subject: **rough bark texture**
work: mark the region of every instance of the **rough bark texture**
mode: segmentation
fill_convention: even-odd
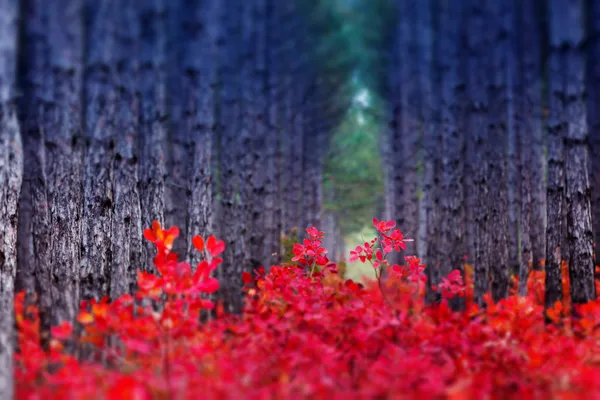
[[[592,217],[594,236],[594,249],[596,265],[600,264],[600,107],[600,2],[596,1],[590,1],[590,6],[588,15],[589,39],[589,49],[587,55],[587,95],[588,103],[587,110],[589,135],[590,159],[590,174]]]
[[[117,11],[116,7],[96,2],[87,2],[86,12],[90,27],[87,37],[87,56],[85,70],[86,132],[87,148],[85,162],[84,192],[83,261],[81,276],[81,298],[100,298],[108,293],[110,285],[110,268],[112,261],[111,242],[112,212],[114,205],[114,198],[112,185],[113,171],[112,164],[115,140],[116,93],[111,85],[110,76],[111,65],[115,54],[114,43],[114,20],[112,14]]]
[[[491,253],[492,246],[489,204],[488,200],[490,196],[489,167],[487,162],[489,150],[488,139],[488,108],[489,104],[487,91],[489,78],[486,69],[486,55],[490,45],[488,36],[486,32],[488,28],[484,12],[485,5],[475,0],[469,0],[468,5],[468,48],[467,93],[469,97],[468,122],[468,135],[472,142],[470,158],[472,178],[472,185],[469,195],[473,198],[470,202],[473,207],[475,253],[473,262],[475,266],[474,271],[475,299],[480,306],[484,306],[483,295],[490,291]]]
[[[166,56],[166,4],[164,0],[142,0],[136,2],[140,27],[140,47],[139,84],[141,112],[140,118],[141,122],[140,130],[141,134],[141,191],[142,221],[143,227],[149,227],[154,219],[164,224],[165,196],[165,183],[167,171],[167,149],[165,144],[167,136],[168,120],[166,98],[167,69]],[[145,268],[151,268],[154,252],[152,244],[146,242]]]
[[[240,116],[240,87],[238,70],[240,58],[239,40],[241,36],[240,13],[240,6],[237,0],[229,0],[223,6],[222,21],[225,32],[220,67],[222,106],[220,110],[220,124],[222,131],[220,139],[221,207],[221,237],[226,243],[223,267],[218,270],[219,278],[222,283],[221,295],[226,309],[235,310],[241,309],[240,295],[242,266],[239,261],[242,256],[242,248],[240,244],[242,223],[239,208],[239,178],[237,174],[239,163],[237,155]]]
[[[565,63],[566,85],[565,89],[566,101],[565,111],[568,122],[565,139],[565,155],[568,246],[569,244],[569,268],[571,300],[573,304],[582,304],[596,299],[594,275],[593,236],[588,165],[589,159],[587,117],[585,91],[585,55],[582,44],[585,39],[584,0],[572,1],[563,0],[553,3],[553,10],[562,10],[559,22],[563,27],[561,31],[561,41],[568,46]],[[552,33],[559,34],[555,30],[557,26],[553,24]]]
[[[489,110],[489,125],[487,146],[488,150],[487,160],[488,166],[488,174],[486,178],[490,184],[488,194],[488,228],[491,235],[491,253],[488,259],[492,267],[492,295],[495,301],[508,296],[510,277],[509,255],[514,256],[509,234],[509,195],[507,173],[507,138],[507,128],[509,124],[507,108],[508,90],[506,78],[507,50],[508,45],[507,36],[506,19],[510,23],[509,9],[506,2],[491,2],[487,11],[489,23],[487,29],[492,39],[490,56],[488,88]]]
[[[424,66],[419,84],[422,88],[421,108],[424,152],[423,161],[424,170],[423,177],[423,194],[420,207],[421,213],[420,220],[421,230],[419,243],[421,247],[419,253],[425,263],[428,282],[427,291],[429,301],[439,301],[439,296],[430,288],[439,283],[443,258],[441,254],[444,242],[439,240],[443,238],[441,225],[443,212],[441,208],[441,189],[442,169],[443,161],[442,152],[437,151],[442,143],[442,126],[440,119],[444,109],[438,93],[444,83],[443,77],[444,67],[441,62],[444,57],[439,50],[446,50],[441,42],[444,37],[441,33],[438,9],[433,9],[430,1],[418,2],[417,13],[417,28],[422,30],[423,34],[418,36],[418,30],[415,36],[420,37],[420,54]],[[432,12],[436,12],[436,20],[434,21]],[[445,266],[448,260],[444,260]]]
[[[115,38],[115,62],[111,67],[111,82],[115,91],[118,112],[115,116],[115,144],[113,165],[114,181],[113,185],[114,207],[112,219],[110,286],[109,294],[113,299],[132,290],[136,282],[136,270],[143,267],[142,219],[139,186],[139,137],[140,100],[137,89],[139,61],[131,55],[136,53],[140,26],[136,17],[134,0],[126,0],[121,3],[118,11]]]
[[[268,78],[266,68],[266,22],[266,0],[253,0],[244,3],[243,44],[245,51],[243,61],[244,68],[243,87],[243,115],[240,157],[244,162],[242,169],[242,195],[245,208],[246,222],[246,247],[244,253],[245,258],[244,269],[250,272],[264,264],[265,256],[264,242],[267,236],[267,229],[264,223],[265,211],[263,202],[266,188],[267,171],[265,167],[268,162],[268,156],[273,153],[268,147],[274,143],[267,143],[267,88]]]
[[[414,77],[414,72],[418,67],[415,40],[410,28],[410,23],[414,16],[414,5],[412,0],[404,0],[400,2],[399,13],[399,42],[398,40],[400,62],[398,71],[400,88],[400,107],[399,128],[397,132],[400,136],[399,141],[399,151],[396,155],[397,168],[401,171],[402,182],[396,186],[397,193],[395,217],[401,230],[410,238],[415,238],[414,242],[407,243],[406,254],[416,254],[418,247],[419,208],[418,210],[419,182],[418,169],[420,160],[417,106],[418,86]]]
[[[464,225],[463,221],[464,213],[463,163],[464,133],[459,130],[458,119],[458,110],[459,93],[461,80],[459,67],[460,35],[461,16],[459,7],[453,1],[442,1],[439,7],[438,47],[437,51],[439,100],[441,145],[443,155],[442,160],[441,193],[437,196],[441,199],[436,207],[441,207],[440,252],[440,275],[445,276],[453,270],[457,269],[464,273],[463,262],[463,255],[466,251]],[[461,301],[457,301],[456,307],[462,307]]]
[[[213,143],[215,136],[216,81],[217,75],[216,64],[205,60],[216,59],[219,34],[218,16],[220,12],[220,1],[201,2],[196,0],[191,0],[185,4],[184,35],[187,39],[184,46],[183,80],[184,99],[183,113],[185,123],[183,127],[193,150],[188,189],[191,194],[187,210],[188,220],[188,236],[186,240],[190,262],[194,268],[200,260],[201,253],[192,249],[191,238],[195,235],[206,236],[210,234],[209,227],[212,211],[212,186],[211,163]]]
[[[561,248],[563,229],[565,197],[564,165],[564,149],[563,140],[567,126],[564,100],[565,96],[564,79],[565,58],[561,50],[563,39],[560,35],[563,31],[560,18],[564,14],[565,10],[561,8],[559,0],[553,2],[549,10],[549,19],[552,32],[550,46],[551,44],[548,66],[548,84],[549,116],[547,124],[548,130],[548,172],[547,195],[546,271],[546,281],[545,302],[547,307],[552,307],[556,301],[562,300],[561,256],[565,250]]]
[[[53,242],[52,253],[52,322],[74,321],[79,304],[79,271],[81,260],[81,241],[83,158],[84,143],[82,125],[83,108],[81,103],[82,83],[83,38],[81,22],[83,15],[83,3],[79,0],[63,0],[49,5],[49,41],[51,45],[50,58],[52,100],[47,109],[46,151],[46,167],[49,190],[51,233]]]
[[[517,134],[521,165],[520,171],[521,207],[520,237],[521,243],[519,273],[520,284],[518,292],[522,295],[526,294],[527,287],[525,278],[529,275],[530,269],[538,266],[541,259],[545,258],[544,249],[544,209],[545,197],[542,192],[543,186],[542,143],[541,106],[541,87],[540,83],[541,67],[541,45],[539,18],[534,2],[522,2],[519,6],[517,21],[517,35],[514,39],[517,45],[517,55],[516,72],[514,81],[515,93],[515,105],[514,109],[516,134]]]
[[[0,7],[0,328],[0,399],[13,399],[13,355],[15,338],[14,331],[14,295],[17,260],[17,244],[18,204],[23,176],[23,156],[21,139],[16,107],[16,77],[18,18],[19,13],[18,2],[13,0],[0,0]]]
[[[268,100],[269,106],[267,120],[267,155],[265,190],[265,218],[264,223],[267,233],[265,244],[266,255],[265,260],[265,268],[280,263],[282,224],[282,198],[281,183],[283,159],[282,160],[283,111],[281,89],[283,65],[281,59],[283,54],[281,45],[283,41],[280,36],[281,10],[281,3],[275,0],[269,0],[266,5],[267,37],[266,61],[268,73]]]
[[[505,86],[505,101],[504,108],[506,112],[505,122],[505,129],[507,136],[506,163],[508,206],[506,233],[508,242],[508,265],[510,274],[519,275],[521,260],[519,241],[521,221],[521,178],[520,174],[521,168],[521,163],[518,142],[518,133],[517,124],[518,114],[523,110],[515,108],[515,81],[517,72],[516,63],[516,28],[517,4],[509,1],[502,3],[498,10],[500,21],[499,33],[503,38],[499,40],[500,44],[500,56],[503,61],[499,66],[499,74],[504,74]]]
[[[23,92],[22,103],[20,109],[20,123],[23,136],[24,162],[33,167],[24,169],[23,183],[19,203],[18,277],[17,281],[20,290],[25,290],[30,303],[33,299],[33,295],[36,290],[35,283],[35,269],[37,264],[39,270],[50,271],[50,259],[46,256],[38,265],[33,240],[33,229],[48,231],[48,203],[46,193],[45,155],[43,138],[45,109],[47,105],[48,88],[49,80],[46,75],[48,66],[48,43],[47,39],[48,23],[47,8],[42,6],[42,1],[30,1],[24,4],[25,15],[22,44],[22,59],[26,58],[20,82]],[[33,227],[34,216],[47,222],[39,227]],[[42,235],[43,241],[49,241],[50,235]],[[42,318],[42,327],[47,325],[45,318]],[[36,204],[35,199],[43,200],[41,204]],[[43,247],[49,250],[50,244]]]

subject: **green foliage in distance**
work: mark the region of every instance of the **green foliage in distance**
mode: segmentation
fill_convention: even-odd
[[[325,193],[333,193],[332,198],[326,195],[325,209],[335,213],[343,236],[361,231],[374,215],[379,215],[383,205],[383,181],[380,151],[380,134],[385,127],[384,104],[379,96],[383,89],[386,62],[385,55],[394,13],[394,6],[392,0],[323,0],[313,11],[311,17],[316,26],[322,27],[319,44],[315,52],[316,67],[327,74],[341,74],[346,81],[334,100],[347,107],[347,112],[330,139],[329,150],[325,166]]]

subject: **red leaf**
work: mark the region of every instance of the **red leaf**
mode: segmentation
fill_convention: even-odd
[[[194,247],[199,251],[203,251],[205,246],[204,241],[204,239],[200,236],[194,236],[192,240]]]
[[[206,247],[212,257],[214,257],[220,254],[224,251],[225,247],[225,243],[221,240],[217,240],[214,236],[211,235],[207,240],[206,243]]]
[[[58,339],[67,339],[71,336],[73,329],[70,323],[66,321],[64,321],[59,325],[51,328],[51,335]]]
[[[249,272],[245,271],[242,274],[242,279],[244,283],[245,284],[249,284],[253,281],[252,276]]]

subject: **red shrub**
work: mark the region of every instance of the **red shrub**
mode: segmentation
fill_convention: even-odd
[[[213,237],[193,239],[194,246],[207,257],[193,269],[170,252],[178,229],[163,230],[157,222],[143,235],[158,247],[155,262],[159,275],[138,272],[138,293],[117,299],[83,302],[78,320],[84,329],[76,339],[68,322],[53,328],[50,350],[46,353],[40,346],[39,323],[35,306],[25,309],[23,292],[16,297],[19,351],[15,356],[17,398],[129,398],[133,399],[258,398],[485,398],[600,397],[600,305],[595,302],[582,306],[580,320],[570,320],[568,303],[559,304],[547,314],[556,324],[545,325],[543,306],[543,272],[532,272],[528,297],[512,296],[494,305],[489,298],[486,310],[480,310],[472,303],[472,269],[467,265],[464,280],[457,271],[444,278],[438,288],[445,297],[467,296],[467,311],[453,313],[445,302],[429,306],[424,303],[424,266],[415,257],[406,257],[407,264],[390,266],[388,278],[362,285],[341,279],[321,246],[322,232],[309,228],[307,240],[294,248],[295,266],[273,266],[267,274],[264,269],[244,274],[246,305],[242,316],[224,316],[204,324],[200,323],[200,311],[214,306],[204,295],[217,291],[219,283],[209,275],[223,261],[218,257],[225,245]],[[374,221],[380,236],[354,250],[351,257],[371,261],[378,272],[387,267],[386,254],[403,249],[406,240],[393,223]],[[62,348],[68,342],[76,342],[81,356],[76,358]]]

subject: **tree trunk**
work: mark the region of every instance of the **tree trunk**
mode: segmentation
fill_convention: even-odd
[[[280,254],[282,226],[282,195],[281,188],[282,166],[283,161],[281,151],[283,129],[281,129],[283,109],[281,98],[282,64],[280,59],[283,55],[279,27],[281,10],[281,6],[277,0],[268,0],[267,5],[267,48],[268,88],[268,100],[269,106],[267,120],[267,172],[265,184],[265,226],[267,233],[265,244],[266,249],[265,268],[280,263]]]
[[[188,0],[184,6],[184,36],[186,40],[183,47],[183,108],[185,137],[193,150],[191,162],[191,170],[186,170],[190,177],[186,187],[191,194],[187,208],[188,227],[186,241],[190,261],[193,268],[200,262],[201,254],[193,249],[191,238],[195,235],[206,236],[210,234],[209,227],[212,211],[212,176],[211,165],[213,141],[215,136],[216,78],[217,66],[213,60],[217,59],[217,46],[220,33],[218,21],[220,1],[208,1]]]
[[[242,285],[241,278],[242,266],[240,261],[242,256],[242,249],[240,241],[243,233],[241,215],[239,208],[239,180],[238,171],[239,161],[237,155],[238,150],[241,106],[240,84],[238,74],[239,63],[241,56],[240,44],[241,34],[240,14],[241,10],[236,0],[231,0],[226,2],[222,9],[222,19],[225,33],[220,65],[221,91],[220,124],[222,131],[220,143],[221,203],[221,236],[226,244],[223,267],[218,272],[222,286],[220,292],[226,310],[238,312],[241,308],[241,297],[240,292]]]
[[[73,321],[79,308],[79,271],[81,256],[81,226],[83,198],[82,186],[83,178],[83,153],[84,145],[82,125],[83,108],[81,103],[83,54],[82,29],[83,3],[78,0],[65,0],[49,5],[50,17],[49,21],[50,65],[52,73],[52,83],[50,87],[52,94],[52,101],[48,108],[46,119],[48,125],[46,133],[46,166],[49,188],[50,214],[53,240],[52,255],[52,321],[55,325],[65,320]]]
[[[13,356],[15,337],[14,304],[17,251],[18,204],[23,175],[23,156],[21,139],[16,107],[16,76],[18,21],[19,12],[17,0],[0,0],[0,7],[0,328],[0,399],[13,399],[14,388],[13,373]]]
[[[439,259],[441,276],[447,276],[452,270],[457,269],[464,275],[463,258],[466,248],[464,226],[464,203],[463,172],[464,133],[459,130],[458,119],[458,104],[461,81],[459,65],[461,13],[460,8],[454,1],[441,1],[438,12],[439,20],[436,60],[438,64],[437,81],[438,98],[440,114],[440,134],[442,154],[441,173],[441,191],[438,195],[438,202],[441,209],[439,240],[440,238],[440,250]],[[456,300],[456,307],[462,308],[461,300]],[[434,148],[434,153],[441,153]]]
[[[541,118],[542,117],[541,78],[541,39],[539,15],[535,2],[521,2],[519,8],[517,44],[518,70],[515,81],[515,101],[516,127],[519,144],[521,167],[521,222],[520,226],[521,246],[521,257],[519,269],[520,284],[519,291],[521,295],[526,294],[527,286],[524,278],[528,276],[531,267],[538,268],[541,260],[545,258],[545,241],[543,240],[545,196],[543,194],[543,151]]]
[[[137,282],[136,270],[143,267],[143,230],[141,208],[139,187],[139,135],[140,101],[137,89],[139,66],[137,59],[131,55],[136,53],[136,46],[139,35],[139,25],[136,17],[134,0],[125,0],[120,5],[116,20],[115,62],[111,67],[113,89],[116,94],[117,111],[115,124],[116,130],[113,171],[114,208],[112,220],[110,287],[110,297],[114,299],[125,293],[131,293]]]
[[[600,110],[598,106],[600,103],[600,2],[596,1],[590,1],[590,7],[588,20],[589,34],[590,41],[587,62],[587,86],[589,89],[587,92],[588,103],[587,110],[589,135],[590,153],[590,176],[592,213],[592,217],[594,236],[594,249],[596,265],[600,264]]]
[[[25,2],[23,45],[23,55],[27,60],[22,70],[24,75],[20,77],[20,85],[23,89],[23,96],[20,108],[20,124],[23,133],[24,163],[33,167],[25,168],[19,206],[18,253],[17,289],[26,291],[28,304],[32,301],[35,292],[42,293],[36,287],[35,271],[47,271],[47,281],[50,277],[51,269],[48,254],[40,260],[36,255],[43,256],[50,248],[48,199],[46,195],[45,150],[43,138],[47,103],[48,86],[51,80],[47,78],[49,62],[48,57],[48,11],[41,0],[35,1]],[[42,238],[45,242],[33,245],[33,228],[37,231],[36,238]],[[45,221],[39,226],[33,226],[33,219]],[[42,326],[46,325],[44,318],[47,314],[42,316]],[[39,234],[45,228],[46,234]],[[49,289],[51,285],[42,286]],[[35,200],[41,200],[39,205]],[[51,292],[47,290],[48,297]]]
[[[154,219],[165,224],[165,188],[167,153],[166,143],[168,120],[166,101],[166,82],[167,78],[166,69],[166,4],[164,0],[142,0],[136,2],[140,27],[140,66],[139,75],[140,104],[141,159],[141,192],[142,224],[144,228],[149,227]],[[146,242],[145,267],[153,270],[152,263],[154,256],[154,249],[151,243]]]
[[[560,18],[552,21],[561,25],[552,25],[552,33],[561,35],[561,42],[568,45],[565,63],[566,99],[565,111],[568,122],[565,139],[565,157],[568,243],[569,247],[569,268],[571,300],[573,304],[583,304],[596,299],[593,252],[593,233],[591,215],[589,173],[588,165],[589,159],[585,80],[585,54],[583,50],[583,43],[585,39],[584,0],[573,1],[557,0],[551,4],[553,13],[560,12]]]
[[[418,204],[419,182],[418,171],[420,160],[419,144],[420,136],[418,130],[417,102],[418,88],[414,78],[414,72],[418,67],[415,43],[416,38],[411,37],[410,22],[414,16],[411,9],[413,5],[412,0],[401,0],[399,10],[399,68],[400,100],[399,132],[400,153],[396,157],[397,167],[402,175],[402,182],[396,186],[397,194],[395,216],[402,231],[409,237],[416,241],[407,243],[406,255],[415,255],[418,248],[418,235],[419,215]]]
[[[564,162],[564,149],[563,140],[567,126],[564,101],[565,97],[564,78],[563,73],[566,66],[564,56],[561,50],[564,39],[561,35],[563,28],[561,17],[565,11],[561,6],[561,0],[555,0],[549,10],[549,17],[551,33],[550,50],[548,69],[548,92],[549,102],[548,135],[548,172],[547,195],[546,272],[545,303],[547,307],[552,307],[556,301],[561,301],[563,296],[562,289],[561,256],[566,251],[561,248],[563,229],[565,199]]]
[[[487,229],[490,234],[491,244],[489,259],[492,269],[492,295],[495,301],[508,296],[510,277],[509,255],[516,257],[517,251],[514,255],[509,236],[509,192],[507,182],[507,128],[510,122],[507,108],[508,90],[506,78],[506,64],[508,52],[507,32],[510,27],[511,18],[510,11],[506,2],[491,2],[487,11],[489,15],[488,20],[491,26],[487,26],[492,43],[491,59],[489,65],[490,77],[488,81],[489,111],[489,124],[487,147],[488,174],[486,178],[490,183],[488,187],[488,214]],[[514,158],[514,154],[508,154]]]
[[[266,68],[266,16],[266,0],[253,0],[245,3],[243,45],[246,52],[243,60],[244,66],[243,91],[244,95],[243,104],[242,144],[240,157],[245,163],[241,171],[244,190],[242,193],[246,217],[246,242],[244,270],[251,271],[264,264],[265,256],[264,242],[266,238],[264,200],[267,172],[264,166],[269,162],[268,155],[274,152],[267,147],[273,144],[267,142],[267,128],[266,119],[268,90],[267,89],[268,78]]]
[[[113,165],[115,142],[115,123],[117,108],[117,94],[111,84],[111,69],[115,55],[114,14],[118,10],[115,5],[109,6],[90,1],[87,6],[90,27],[86,45],[87,53],[85,76],[86,124],[86,136],[88,145],[85,162],[84,192],[83,253],[83,264],[81,274],[81,296],[85,299],[94,298],[98,299],[109,293],[112,256],[111,248],[112,240],[112,217],[114,204],[113,181]]]
[[[542,39],[540,17],[543,13],[539,6],[539,2],[522,2],[523,8],[523,33],[521,37],[524,41],[522,50],[524,101],[524,110],[523,133],[527,135],[531,148],[531,210],[530,231],[532,251],[533,267],[540,268],[542,262],[546,257],[546,242],[545,238],[546,226],[546,180],[544,173],[546,166],[546,157],[544,153],[544,138],[542,122],[543,118],[542,107]]]
[[[467,136],[472,140],[470,157],[471,171],[473,175],[472,187],[468,194],[472,198],[469,204],[473,206],[475,256],[473,261],[475,266],[474,274],[475,300],[480,306],[484,306],[483,295],[491,290],[490,277],[492,261],[492,256],[491,252],[493,244],[491,240],[489,205],[490,190],[488,156],[489,151],[488,138],[488,80],[486,55],[489,50],[488,23],[484,15],[485,6],[474,0],[470,0],[468,8],[468,49],[467,94],[470,104],[467,116],[468,120]]]
[[[422,249],[419,253],[426,266],[426,275],[428,280],[427,291],[427,301],[439,301],[439,296],[431,287],[439,283],[439,277],[441,272],[442,260],[441,252],[443,245],[440,225],[442,221],[441,194],[442,163],[443,159],[440,149],[442,141],[440,118],[444,105],[436,101],[439,97],[438,91],[444,82],[442,76],[445,68],[440,64],[444,56],[441,52],[448,49],[436,46],[445,37],[441,34],[439,16],[444,4],[439,5],[429,1],[418,2],[417,15],[418,22],[415,37],[420,38],[420,58],[423,68],[419,85],[422,89],[421,108],[424,152],[423,161],[424,170],[423,177],[423,193],[420,209],[422,213],[420,219],[421,235],[419,243]],[[444,260],[444,267],[448,261]],[[435,11],[435,22],[433,15]]]

